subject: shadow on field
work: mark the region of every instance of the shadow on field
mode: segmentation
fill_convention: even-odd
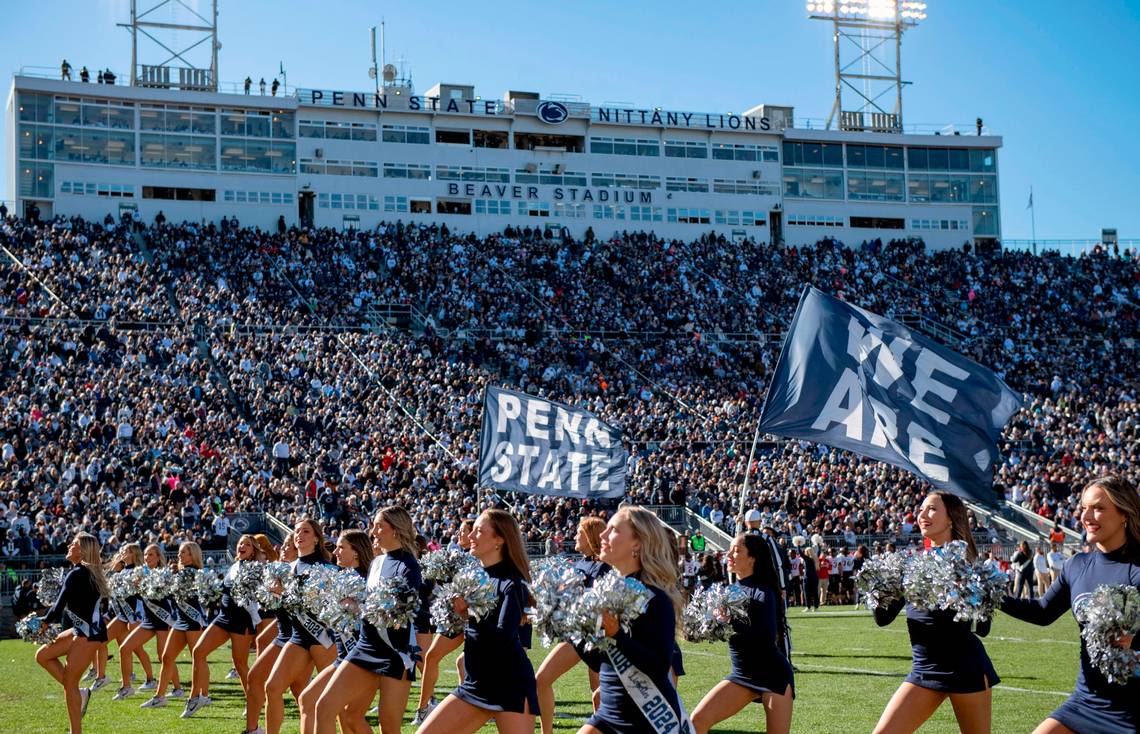
[[[853,659],[867,659],[900,660],[909,661],[913,658],[909,655],[875,654],[856,653],[844,654],[812,653],[802,653],[797,651],[793,653],[793,658],[830,658]]]

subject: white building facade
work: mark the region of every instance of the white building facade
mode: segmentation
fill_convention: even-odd
[[[1000,240],[997,154],[1002,138],[988,135],[925,135],[797,129],[791,107],[759,106],[739,115],[609,107],[541,98],[535,93],[509,92],[500,100],[483,100],[470,85],[439,84],[421,95],[407,87],[387,86],[374,93],[304,88],[287,97],[179,91],[15,76],[7,102],[8,183],[20,212],[34,202],[43,217],[58,214],[100,218],[128,208],[148,222],[161,210],[168,221],[238,219],[243,225],[314,224],[321,227],[372,227],[382,221],[445,222],[452,231],[485,234],[511,225],[561,229],[580,237],[590,227],[599,238],[621,230],[651,230],[663,236],[690,239],[712,230],[733,237],[802,245],[830,236],[851,244],[875,238],[921,237],[932,250]]]

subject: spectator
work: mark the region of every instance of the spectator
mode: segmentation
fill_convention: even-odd
[[[1066,561],[1066,557],[1063,551],[1063,546],[1056,542],[1052,544],[1050,553],[1048,555],[1048,564],[1050,576],[1050,583],[1055,582],[1060,576]]]
[[[1017,549],[1010,559],[1011,569],[1014,575],[1014,596],[1018,598],[1025,596],[1031,599],[1035,599],[1035,587],[1033,581],[1033,557],[1027,541],[1021,541]]]
[[[71,66],[65,58],[61,64],[61,80],[71,80]]]
[[[695,554],[699,555],[704,553],[706,548],[706,540],[698,527],[689,540],[689,549]]]
[[[265,95],[266,85],[264,78],[261,78],[259,85],[260,93],[263,97]]]
[[[83,66],[80,71],[80,79],[82,83],[89,83],[90,78],[88,70],[86,66]]]
[[[1044,546],[1039,544],[1033,559],[1037,595],[1043,595],[1048,588],[1051,582],[1049,559],[1045,552]]]
[[[250,94],[252,82],[251,77],[247,76],[244,81],[244,92],[247,96]]]

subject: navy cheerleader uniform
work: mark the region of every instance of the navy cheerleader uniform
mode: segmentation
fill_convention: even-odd
[[[420,606],[417,610],[413,624],[415,633],[430,633],[433,631],[430,619],[430,605],[432,596],[435,586],[435,581],[424,579],[419,589]]]
[[[463,683],[451,693],[463,701],[486,710],[520,713],[540,714],[534,670],[521,641],[519,628],[528,595],[526,584],[518,570],[507,559],[484,569],[497,586],[498,606],[480,621],[469,617],[464,633],[464,647],[466,674]]]
[[[203,630],[208,621],[199,601],[195,599],[184,603],[177,601],[173,596],[167,599],[167,606],[171,614],[171,630],[186,632],[199,632]]]
[[[76,564],[64,577],[60,595],[43,617],[45,624],[59,623],[65,628],[69,626],[73,629],[76,635],[93,642],[106,642],[108,638],[100,606],[101,597],[91,571],[83,564]]]
[[[1083,629],[1078,612],[1091,593],[1100,585],[1120,585],[1140,587],[1140,549],[1127,545],[1108,554],[1097,551],[1076,554],[1066,562],[1059,577],[1040,600],[1022,600],[1006,596],[1001,607],[1003,612],[1024,621],[1040,625],[1050,625],[1070,609]],[[1140,729],[1140,677],[1133,676],[1123,685],[1109,683],[1100,671],[1091,664],[1083,637],[1080,649],[1080,668],[1074,692],[1050,717],[1079,734],[1133,734]],[[1133,639],[1132,649],[1140,649],[1140,636]]]
[[[375,674],[401,680],[415,680],[414,637],[414,624],[405,627],[380,630],[363,620],[358,641],[346,658],[348,662]],[[413,554],[401,548],[394,550],[374,559],[368,575],[367,587],[375,589],[381,578],[402,577],[410,588],[420,592],[423,584],[419,563]]]
[[[645,612],[632,622],[630,631],[619,630],[613,638],[614,645],[633,666],[649,677],[679,718],[682,710],[678,694],[669,676],[675,643],[676,618],[672,600],[664,591],[654,586],[647,586],[653,595]],[[654,729],[625,688],[608,654],[595,650],[587,653],[586,663],[599,672],[600,684],[600,707],[585,723],[606,734],[641,734]],[[640,580],[640,573],[633,576]]]
[[[236,602],[232,595],[233,585],[242,563],[248,563],[252,561],[236,561],[229,568],[223,580],[222,592],[219,604],[220,608],[213,620],[212,624],[225,631],[232,634],[252,634],[261,618],[257,604],[253,603],[248,607],[244,607]]]
[[[997,685],[1000,680],[978,636],[989,635],[991,621],[979,622],[974,633],[969,622],[954,622],[954,610],[922,611],[900,600],[885,607],[876,608],[873,613],[878,626],[886,626],[894,620],[905,605],[908,631],[912,648],[912,670],[904,681],[917,686],[946,693],[976,693]]]
[[[141,619],[141,615],[138,608],[140,604],[140,600],[138,596],[131,596],[121,600],[111,599],[110,604],[115,619],[128,625],[138,623]],[[134,566],[124,566],[121,572],[132,571]]]
[[[596,559],[583,556],[573,563],[573,568],[584,576],[586,580],[585,587],[590,588],[598,578],[610,570],[610,566],[602,561]]]
[[[168,605],[168,599],[156,601],[140,597],[140,607],[142,614],[140,625],[142,629],[154,632],[165,632],[170,630],[173,618]]]
[[[782,603],[776,590],[760,584],[754,575],[738,580],[737,584],[749,595],[746,620],[733,619],[731,624],[733,632],[728,641],[731,670],[725,680],[759,693],[768,692],[782,696],[791,685],[794,697],[794,677],[790,662],[777,646],[778,632],[777,605]],[[762,703],[762,697],[757,696],[756,703]]]
[[[345,660],[355,647],[360,637],[360,625],[351,634],[344,636],[338,633],[334,632],[335,644],[337,652],[337,656],[332,664],[335,667]],[[367,574],[361,573],[357,570],[362,577]]]
[[[289,613],[290,619],[291,633],[288,639],[289,643],[307,650],[314,646],[329,647],[333,646],[335,635],[327,628],[303,612],[296,614]],[[294,575],[301,575],[310,568],[317,565],[332,566],[323,560],[318,552],[314,552],[296,559],[292,564]],[[286,615],[281,613],[279,619]]]

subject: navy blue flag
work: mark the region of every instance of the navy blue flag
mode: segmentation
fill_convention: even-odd
[[[479,485],[510,491],[585,499],[622,497],[625,490],[627,452],[622,443],[621,431],[601,421],[587,411],[512,390],[488,387],[485,393],[479,463]]]
[[[993,504],[992,471],[998,459],[997,441],[1006,422],[1021,406],[1021,398],[992,371],[903,326],[807,286],[784,343],[760,421],[760,430],[777,435],[811,440],[885,462],[910,471],[939,488],[965,498]]]

